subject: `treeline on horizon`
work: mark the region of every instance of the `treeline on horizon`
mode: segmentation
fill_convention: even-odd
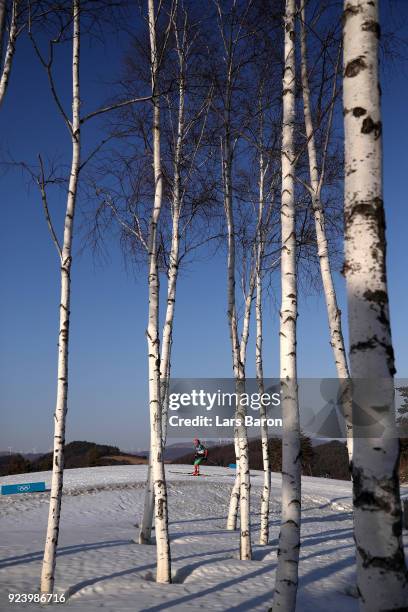
[[[350,475],[346,445],[337,439],[313,446],[311,438],[303,435],[301,440],[302,456],[302,474],[306,476],[323,477],[342,480],[350,480]],[[128,453],[120,451],[119,447],[82,441],[74,441],[65,445],[66,469],[118,465],[132,465]],[[15,475],[25,473],[47,471],[52,469],[52,452],[31,460],[19,453],[8,455],[0,456],[0,476]],[[225,467],[236,462],[234,444],[211,445],[208,465]],[[277,438],[270,438],[268,446],[270,461],[270,468],[272,472],[281,472],[282,462],[281,440]],[[249,465],[251,470],[263,470],[263,464],[261,440],[257,438],[249,441]],[[401,448],[400,477],[401,482],[408,482],[408,439],[401,439]],[[170,460],[169,463],[178,464],[190,464],[192,460],[192,451]],[[142,461],[147,461],[146,457],[142,455],[132,455]]]

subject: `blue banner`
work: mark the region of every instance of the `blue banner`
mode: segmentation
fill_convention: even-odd
[[[1,494],[4,495],[21,493],[25,493],[38,492],[45,491],[45,482],[37,482],[33,483],[27,483],[7,485],[3,485],[1,488]]]

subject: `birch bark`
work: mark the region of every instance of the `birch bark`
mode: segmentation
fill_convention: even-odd
[[[184,120],[185,110],[185,68],[184,51],[181,45],[176,25],[174,27],[180,71],[179,78],[177,131],[175,142],[173,188],[171,205],[172,219],[172,233],[169,260],[167,292],[167,303],[162,336],[162,347],[160,365],[161,380],[160,385],[160,392],[162,419],[162,446],[164,450],[166,444],[168,403],[168,385],[171,367],[171,351],[172,347],[177,285],[179,266],[180,234],[180,219],[182,204],[181,169],[183,144],[185,133]],[[139,543],[143,544],[150,543],[154,503],[154,492],[152,484],[152,477],[151,462],[149,458],[148,472],[142,525],[139,537]]]
[[[393,378],[395,371],[390,325],[387,285],[385,223],[382,187],[382,133],[378,54],[380,30],[378,0],[345,0],[343,21],[344,77],[343,97],[345,138],[345,258],[344,271],[347,283],[350,348],[350,363],[353,386],[361,379],[367,381],[370,392],[359,394],[354,410],[362,410],[387,425],[388,432],[381,437],[354,437],[352,470],[353,478],[354,534],[356,545],[357,581],[360,598],[360,609],[366,612],[406,609],[408,600],[408,577],[401,536],[401,508],[398,473],[399,457],[399,441],[393,429],[395,423]]]
[[[310,188],[315,224],[320,269],[327,310],[331,344],[338,377],[341,383],[343,406],[347,438],[347,446],[349,459],[351,463],[353,442],[352,433],[352,406],[351,389],[349,383],[349,373],[341,322],[341,313],[337,303],[337,298],[332,275],[329,254],[325,225],[325,218],[321,198],[321,192],[324,179],[324,173],[323,168],[319,171],[311,106],[311,101],[308,66],[306,20],[306,13],[305,2],[302,1],[301,10],[301,76],[304,114],[309,164]],[[329,134],[331,119],[329,119],[328,135]]]
[[[19,0],[13,0],[12,6],[11,23],[6,48],[0,79],[0,107],[3,102],[8,85],[13,62],[18,34],[18,10]],[[1,30],[0,41],[0,61],[2,58],[1,52],[3,49],[2,45],[5,28],[5,17],[6,10],[5,1],[0,2],[0,26]],[[3,23],[1,23],[1,19],[3,19]]]
[[[294,174],[295,73],[295,0],[286,0],[285,21],[285,41],[284,45],[285,61],[283,81],[282,169],[281,222],[282,242],[281,259],[281,288],[282,298],[280,317],[280,360],[281,400],[283,420],[282,441],[282,514],[278,553],[278,560],[273,605],[274,612],[281,609],[290,612],[295,610],[298,581],[298,570],[300,539],[301,501],[301,461],[299,416],[297,386],[296,340],[297,300],[296,256],[296,240]]]
[[[6,0],[0,0],[0,66],[2,66],[3,54],[3,41],[5,28],[6,18]]]
[[[245,306],[245,312],[241,342],[239,342],[235,292],[235,229],[232,205],[232,163],[233,157],[232,153],[229,117],[227,113],[226,122],[226,129],[222,163],[223,169],[224,204],[227,226],[227,245],[228,249],[227,274],[228,317],[230,332],[233,366],[237,396],[238,398],[235,418],[243,424],[235,430],[235,447],[238,462],[236,479],[231,496],[227,525],[230,529],[236,526],[238,506],[238,485],[239,487],[240,527],[240,560],[248,560],[252,558],[251,534],[250,525],[250,481],[248,443],[246,428],[244,424],[246,411],[239,399],[245,391],[245,356],[249,330],[249,320],[253,290],[249,290]],[[228,95],[228,108],[230,108],[230,89]]]
[[[263,326],[262,303],[262,263],[264,248],[263,212],[264,206],[264,183],[265,175],[263,150],[260,151],[259,190],[259,204],[258,225],[256,271],[256,301],[255,305],[256,327],[255,359],[256,363],[256,376],[260,395],[264,393],[263,354]],[[269,540],[269,513],[270,483],[271,481],[268,442],[268,429],[265,420],[261,427],[261,441],[264,479],[261,497],[261,504],[260,545],[267,545]],[[265,407],[261,402],[260,413],[260,419],[266,419],[266,411]]]
[[[58,358],[57,393],[56,405],[54,417],[54,436],[53,467],[47,528],[46,538],[41,576],[41,593],[53,593],[61,507],[63,479],[65,433],[68,393],[68,361],[71,283],[72,247],[74,220],[80,164],[81,145],[80,136],[80,78],[79,74],[80,66],[80,0],[73,0],[72,87],[72,122],[71,126],[72,142],[72,158],[64,225],[63,244],[60,253],[61,269],[61,279],[60,318],[58,338]]]
[[[151,61],[152,85],[153,125],[153,164],[155,187],[154,202],[149,226],[148,247],[149,266],[148,277],[148,286],[149,300],[147,333],[149,385],[150,427],[150,452],[155,504],[155,519],[157,562],[157,570],[156,581],[162,583],[171,583],[171,564],[168,528],[168,513],[167,494],[162,447],[162,420],[160,394],[160,350],[159,327],[159,282],[157,240],[157,228],[162,205],[163,180],[161,167],[160,100],[158,93],[159,60],[158,55],[156,33],[156,18],[154,0],[148,0],[148,15]]]

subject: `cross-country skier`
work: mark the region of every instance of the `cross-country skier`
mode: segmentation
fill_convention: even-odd
[[[208,449],[202,444],[198,438],[194,438],[193,442],[195,449],[194,466],[194,470],[193,475],[198,476],[200,475],[199,471],[199,467],[202,462],[207,460],[208,456]]]

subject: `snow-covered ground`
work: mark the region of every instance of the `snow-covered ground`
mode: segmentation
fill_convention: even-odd
[[[146,466],[122,466],[65,470],[64,494],[56,577],[56,592],[67,593],[67,608],[89,612],[102,608],[113,612],[138,611],[226,610],[231,611],[267,610],[272,600],[280,508],[280,475],[272,474],[271,519],[270,545],[265,547],[258,546],[261,472],[252,472],[252,503],[254,558],[251,562],[237,559],[238,533],[225,531],[225,519],[234,473],[228,468],[204,467],[202,471],[207,476],[198,479],[190,476],[191,466],[168,465],[166,470],[169,495],[173,585],[158,585],[154,582],[155,566],[155,547],[137,545],[137,524],[141,517]],[[353,595],[355,579],[351,506],[351,486],[347,482],[305,477],[302,481],[303,515],[298,610],[303,612],[336,611],[357,611],[357,601]],[[8,604],[8,593],[37,593],[47,517],[48,492],[0,497],[0,611],[38,608],[39,604]],[[0,478],[0,483],[45,481],[50,486],[50,472]]]

